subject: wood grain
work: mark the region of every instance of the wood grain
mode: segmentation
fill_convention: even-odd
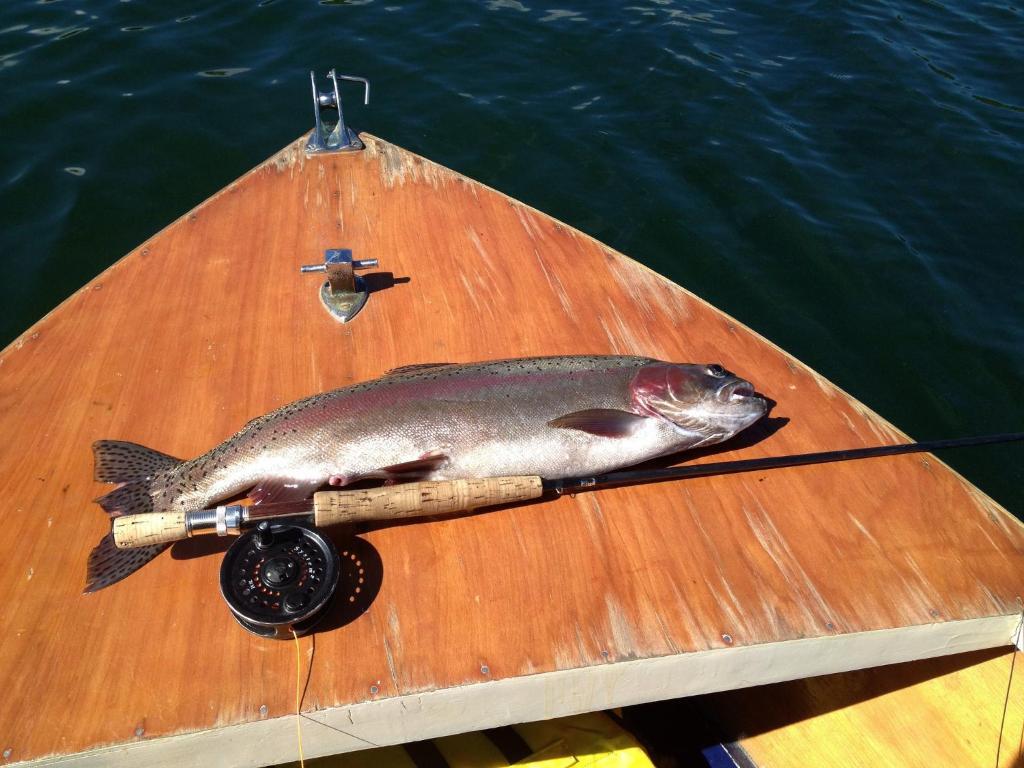
[[[189,543],[176,546],[126,581],[94,595],[81,596],[87,553],[110,526],[93,499],[110,488],[92,480],[91,442],[104,438],[131,440],[183,458],[197,455],[226,438],[250,419],[305,395],[369,379],[399,365],[545,354],[630,353],[672,360],[722,363],[778,402],[774,415],[790,421],[755,444],[728,446],[710,461],[901,442],[903,435],[790,356],[681,288],[564,224],[421,158],[367,135],[363,153],[305,159],[298,141],[172,225],[89,283],[0,354],[0,509],[2,572],[0,738],[11,762],[282,716],[294,706],[294,648],[246,634],[235,625],[217,591],[220,557]],[[1024,571],[1024,531],[1018,521],[933,457],[921,455],[610,490],[427,524],[378,528],[362,538],[380,554],[385,574],[375,600],[358,620],[320,635],[304,705],[308,710],[437,691],[472,683],[700,651],[1017,613]],[[379,258],[381,271],[366,278],[376,290],[355,322],[340,326],[319,306],[319,280],[297,272],[332,246],[352,248],[355,259]]]

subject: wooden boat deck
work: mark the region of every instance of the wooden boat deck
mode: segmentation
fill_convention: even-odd
[[[192,541],[175,547],[123,583],[96,594],[81,596],[87,554],[109,526],[93,499],[109,487],[92,481],[91,442],[104,437],[131,440],[186,458],[207,450],[256,416],[301,396],[371,378],[403,364],[567,353],[645,354],[669,360],[723,363],[777,402],[770,425],[704,461],[900,442],[905,436],[792,357],[675,284],[543,213],[368,135],[363,153],[307,159],[298,141],[145,243],[79,291],[0,354],[0,512],[2,561],[0,750],[8,764],[80,754],[78,765],[260,765],[294,759],[294,647],[254,637],[235,625],[216,588],[223,541]],[[335,540],[365,578],[357,593],[352,585],[317,636],[300,641],[311,672],[303,701],[306,754],[312,756],[677,696],[714,691],[1010,644],[1021,614],[1024,530],[1018,521],[934,457],[921,455],[610,490],[427,524],[386,527]],[[318,303],[319,279],[297,272],[332,247],[352,248],[355,258],[380,258],[369,304],[349,326],[332,321]]]

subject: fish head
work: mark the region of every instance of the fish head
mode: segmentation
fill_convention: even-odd
[[[751,383],[732,374],[719,365],[656,363],[642,367],[631,381],[631,394],[634,405],[641,413],[668,421],[680,431],[694,434],[698,439],[694,446],[713,444],[727,439],[754,423],[768,412],[768,402],[756,393]]]

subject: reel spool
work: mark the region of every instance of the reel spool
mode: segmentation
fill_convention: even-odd
[[[336,589],[340,571],[338,555],[334,545],[314,530],[304,525],[263,521],[256,529],[242,535],[229,548],[222,563],[220,578],[222,596],[239,624],[248,631],[266,638],[291,639],[293,630],[299,637],[309,631],[325,614]]]

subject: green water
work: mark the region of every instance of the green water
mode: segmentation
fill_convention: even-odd
[[[311,125],[307,72],[335,67],[373,81],[372,105],[364,108],[351,90],[346,113],[351,123],[478,179],[576,226],[684,285],[768,336],[918,439],[1024,429],[1024,11],[1001,2],[750,2],[735,4],[641,0],[632,3],[444,2],[276,2],[246,3],[36,2],[8,0],[0,10],[0,264],[1,344],[8,341],[133,246],[303,132]],[[1024,515],[1024,447],[999,447],[947,455],[948,461],[1017,514]]]

